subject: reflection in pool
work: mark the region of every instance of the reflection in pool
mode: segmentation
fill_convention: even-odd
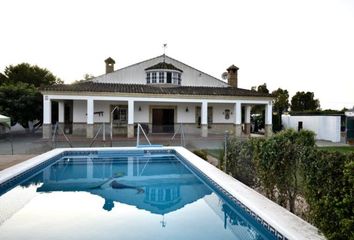
[[[67,156],[55,163],[6,193],[0,196],[0,213],[6,216],[0,224],[0,239],[17,239],[22,238],[31,239],[86,239],[90,238],[109,239],[113,238],[130,239],[238,239],[270,239],[271,235],[264,230],[259,230],[257,224],[253,222],[239,209],[223,199],[193,173],[173,154],[153,156],[124,156],[111,158],[107,157],[87,156]],[[14,200],[22,197],[24,191],[30,192],[31,198],[25,203],[17,204]],[[7,211],[1,207],[2,203],[6,203]]]

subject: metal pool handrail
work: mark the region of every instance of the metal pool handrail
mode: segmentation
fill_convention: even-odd
[[[60,127],[58,122],[56,122],[53,135],[52,138],[52,148],[55,148],[56,146],[56,141],[57,131],[60,129],[64,137],[71,148],[73,147],[71,142],[66,135],[62,128]]]
[[[137,128],[137,141],[136,146],[139,147],[140,145],[140,129],[148,142],[150,146],[152,145],[147,136],[145,132],[140,123],[138,123]]]
[[[181,146],[185,146],[185,135],[183,125],[181,122],[179,127],[170,140],[171,143],[175,138],[178,132],[180,133],[181,141]]]
[[[89,146],[89,147],[93,147],[92,146],[96,140],[102,128],[103,130],[102,134],[103,138],[103,142],[105,143],[105,123],[102,123],[102,124],[98,130],[95,136],[92,140]]]

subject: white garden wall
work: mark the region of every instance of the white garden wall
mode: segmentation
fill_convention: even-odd
[[[326,140],[334,142],[340,142],[341,136],[341,116],[300,116],[282,115],[282,123],[285,129],[292,128],[297,130],[299,122],[303,122],[303,129],[310,130],[316,134],[315,138],[318,140]]]

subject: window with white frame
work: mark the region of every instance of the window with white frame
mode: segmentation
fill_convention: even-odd
[[[156,83],[157,81],[157,73],[156,72],[152,72],[151,84],[152,83]]]
[[[164,74],[165,76],[164,72],[159,72],[159,83],[164,83]]]
[[[150,82],[150,74],[149,71],[146,75],[146,81],[148,85]]]
[[[152,71],[146,72],[146,83],[149,84],[166,84],[181,85],[181,73],[173,71],[164,71],[159,70],[155,71]]]
[[[112,111],[114,109],[112,116],[112,119],[113,123],[118,124],[126,124],[127,122],[127,105],[121,105],[117,106],[111,106]]]
[[[172,83],[177,85],[178,83],[178,73],[177,72],[173,72],[172,77]]]

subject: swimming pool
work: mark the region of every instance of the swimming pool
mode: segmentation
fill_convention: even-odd
[[[76,150],[60,149],[54,150],[41,157],[0,173],[0,239],[110,239],[114,238],[125,239],[283,239],[295,239],[291,232],[294,224],[290,221],[288,230],[282,230],[283,226],[259,213],[257,209],[246,205],[244,200],[253,196],[236,196],[227,186],[236,187],[230,182],[241,184],[183,148],[170,148],[147,149],[127,148],[110,150],[80,149]],[[310,225],[302,229],[308,239],[315,239],[312,235],[315,228]],[[266,214],[271,204],[266,201],[263,209]],[[237,187],[250,190],[242,184]],[[282,222],[283,216],[278,216]]]

